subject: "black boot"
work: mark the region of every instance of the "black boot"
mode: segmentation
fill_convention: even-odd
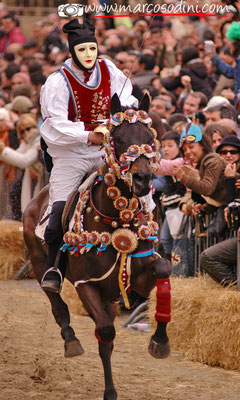
[[[65,276],[66,266],[65,254],[61,252],[60,248],[63,243],[61,242],[60,246],[49,245],[48,253],[49,252],[47,261],[46,266],[46,271],[42,277],[41,286],[42,290],[49,291],[59,293],[61,290],[63,282]]]
[[[60,249],[63,243],[62,239],[63,235],[61,220],[62,213],[65,203],[64,201],[54,202],[52,209],[48,225],[45,232],[45,240],[48,245],[48,255],[46,264],[45,268],[45,272],[42,278],[41,285],[42,289],[46,291],[56,292],[58,293],[61,291],[63,280],[65,276],[66,266],[66,258],[64,253],[62,253]]]

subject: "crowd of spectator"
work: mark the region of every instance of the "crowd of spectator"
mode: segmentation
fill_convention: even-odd
[[[224,16],[207,16],[203,18],[196,16],[150,16],[115,18],[96,18],[94,22],[99,48],[99,57],[112,60],[125,75],[131,78],[134,95],[139,101],[147,91],[151,100],[149,113],[160,117],[162,123],[158,133],[161,138],[161,156],[167,160],[180,159],[179,166],[173,167],[171,176],[156,175],[154,181],[156,203],[161,205],[161,240],[164,254],[170,259],[174,246],[175,235],[171,236],[171,228],[165,216],[167,211],[178,208],[186,217],[194,215],[196,219],[200,212],[216,216],[217,211],[226,207],[228,203],[238,197],[238,169],[240,154],[240,26],[239,17],[240,7],[237,1],[224,1],[232,6],[230,11]],[[56,13],[51,13],[45,18],[33,24],[31,34],[26,37],[21,26],[19,17],[9,10],[6,4],[0,2],[0,177],[2,190],[0,216],[21,220],[23,212],[29,199],[43,187],[48,178],[45,171],[38,129],[42,121],[39,99],[40,90],[49,75],[57,70],[69,56],[67,41],[62,28],[69,18],[62,18]],[[227,184],[228,177],[233,179],[235,191],[228,195]],[[212,41],[211,51],[205,46],[205,41]],[[230,167],[225,171],[228,164],[236,166],[234,171]],[[195,0],[186,0],[193,5]],[[196,234],[196,223],[193,228]]]

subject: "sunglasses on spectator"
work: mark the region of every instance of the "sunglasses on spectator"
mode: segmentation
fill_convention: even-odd
[[[218,153],[221,155],[227,155],[229,152],[231,155],[235,155],[239,153],[239,150],[222,150]]]
[[[27,131],[29,132],[32,128],[33,128],[35,127],[31,126],[29,127],[27,127],[20,130],[20,134],[24,134],[26,130]]]

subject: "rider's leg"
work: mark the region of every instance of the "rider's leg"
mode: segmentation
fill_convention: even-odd
[[[48,225],[45,232],[45,241],[48,246],[48,253],[46,267],[46,271],[44,275],[42,280],[41,287],[46,290],[57,292],[61,291],[61,286],[65,275],[65,271],[66,267],[64,263],[61,263],[61,254],[58,255],[62,242],[63,233],[61,221],[62,213],[65,205],[65,201],[57,201],[53,203],[52,210],[50,216]]]
[[[80,183],[85,175],[90,171],[96,169],[101,163],[101,155],[97,152],[98,157],[94,157],[89,159],[73,158],[75,159],[61,157],[53,158],[53,166],[50,178],[50,198],[53,203],[52,211],[49,219],[49,223],[45,233],[45,240],[48,245],[49,250],[46,273],[44,274],[41,286],[44,290],[48,290],[58,292],[61,290],[62,279],[61,274],[65,275],[65,268],[61,262],[61,258],[65,258],[64,254],[61,255],[57,268],[53,270],[57,255],[62,243],[62,238],[63,234],[61,222],[62,213],[65,203],[69,195],[75,188],[79,187]],[[89,154],[91,156],[92,149]]]

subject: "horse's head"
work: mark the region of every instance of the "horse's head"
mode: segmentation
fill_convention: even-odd
[[[151,186],[153,173],[159,159],[159,147],[154,130],[151,127],[151,119],[147,114],[149,103],[149,97],[145,96],[139,107],[138,111],[130,109],[122,111],[118,96],[115,94],[112,99],[111,104],[111,113],[112,115],[109,126],[110,133],[108,137],[109,142],[106,147],[108,163],[118,177],[124,180],[138,197],[144,196],[149,193]]]

